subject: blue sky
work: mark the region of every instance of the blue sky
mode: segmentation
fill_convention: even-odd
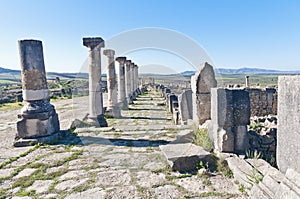
[[[147,0],[107,1],[42,0],[2,0],[0,4],[0,66],[15,69],[20,69],[19,56],[17,40],[31,38],[43,40],[46,71],[78,72],[87,59],[88,52],[86,48],[82,46],[82,36],[101,36],[106,41],[122,32],[138,28],[149,27],[155,27],[173,30],[187,36],[198,43],[208,54],[216,67],[230,68],[253,67],[287,70],[300,70],[300,12],[300,1],[294,0],[279,1],[263,0],[180,0]],[[128,54],[132,60],[137,60],[139,65],[148,65],[152,63],[169,67],[179,71],[189,70],[192,68],[184,61],[162,53],[154,50]]]

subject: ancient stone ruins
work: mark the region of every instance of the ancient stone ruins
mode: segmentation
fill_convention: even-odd
[[[83,46],[88,47],[89,63],[89,95],[50,103],[49,92],[46,76],[42,42],[35,40],[19,40],[22,75],[22,88],[23,106],[22,110],[0,111],[5,125],[0,126],[1,149],[0,168],[0,198],[203,198],[283,198],[290,199],[300,198],[300,130],[300,76],[279,76],[278,88],[269,88],[263,89],[251,88],[250,77],[246,76],[245,85],[237,87],[218,87],[213,66],[206,62],[201,64],[197,72],[191,77],[190,84],[185,84],[181,87],[174,82],[167,84],[156,82],[154,78],[144,77],[139,73],[139,67],[131,60],[112,49],[105,49],[105,42],[101,37],[83,38]],[[106,74],[107,91],[103,90],[101,58],[107,59]],[[197,140],[204,144],[199,147]],[[15,128],[16,114],[18,118]]]

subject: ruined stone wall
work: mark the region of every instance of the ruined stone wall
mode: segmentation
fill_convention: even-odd
[[[270,114],[278,115],[277,114],[277,90],[274,88],[259,89],[253,88],[248,88],[247,91],[249,92],[251,109],[251,116],[266,116]]]

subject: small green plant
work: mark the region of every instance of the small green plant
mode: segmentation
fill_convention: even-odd
[[[249,129],[255,130],[255,131],[263,127],[261,124],[253,123],[251,123],[249,127]]]
[[[213,144],[209,137],[208,136],[207,129],[201,128],[202,129],[197,129],[195,132],[195,136],[193,141],[194,143],[195,144],[202,147],[207,151],[212,152],[213,150]]]
[[[209,178],[204,178],[202,181],[203,184],[208,186],[212,184]]]
[[[251,184],[252,185],[257,184],[262,181],[264,176],[256,169],[254,167],[251,171],[251,173],[246,176],[247,178],[247,182]]]
[[[31,190],[27,191],[22,191],[18,193],[17,192],[17,196],[21,197],[28,196],[35,196],[36,192],[35,190]]]
[[[242,184],[240,184],[238,188],[238,189],[241,193],[245,193],[245,186]]]
[[[256,150],[252,151],[253,150],[246,150],[245,154],[246,152],[246,159],[258,159],[262,157],[262,156],[261,152],[260,152]]]
[[[202,161],[200,161],[196,166],[197,170],[204,169],[206,169],[206,167]]]
[[[217,171],[221,173],[225,176],[229,178],[233,178],[234,177],[233,173],[229,167],[227,161],[223,159],[221,159],[217,161]]]

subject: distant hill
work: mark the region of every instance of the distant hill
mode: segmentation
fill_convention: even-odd
[[[217,71],[215,72],[222,74],[263,74],[261,73],[268,74],[279,73],[283,71],[275,70],[266,69],[254,68],[248,68],[232,69],[218,68],[214,70]]]
[[[20,73],[20,70],[14,70],[0,67],[0,73]]]
[[[220,68],[216,68],[215,71],[216,73],[221,74],[300,74],[300,70],[290,71],[273,70],[269,69],[251,68],[230,69]],[[180,74],[184,75],[194,75],[195,73],[195,71],[185,71]]]
[[[65,73],[51,72],[47,72],[47,78],[50,79],[54,79],[55,77],[66,78],[81,78],[86,79],[88,78],[88,74],[86,73]],[[13,77],[17,79],[19,78],[20,80],[21,71],[19,70],[14,70],[1,67],[0,68],[0,79],[6,79],[5,77],[13,76]],[[10,79],[9,77],[8,79]]]

